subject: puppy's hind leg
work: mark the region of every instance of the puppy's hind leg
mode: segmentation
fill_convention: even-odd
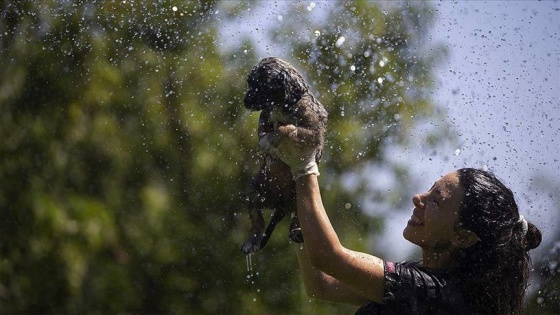
[[[267,243],[277,224],[282,220],[285,215],[285,213],[286,212],[277,210],[278,211],[275,211],[269,223],[260,244],[260,248],[261,250],[265,247]]]
[[[303,236],[299,223],[297,216],[294,215],[291,222],[290,227],[289,237],[293,242],[298,243],[303,243],[304,241]]]
[[[251,225],[250,234],[248,238],[241,248],[241,251],[246,254],[257,252],[261,249],[261,241],[263,238],[263,233],[265,222],[262,214],[262,210],[255,207],[250,207],[248,208],[251,221]]]

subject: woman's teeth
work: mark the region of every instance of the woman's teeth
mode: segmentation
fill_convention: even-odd
[[[423,223],[419,218],[414,215],[413,214],[408,222],[409,223],[413,225],[423,225]]]

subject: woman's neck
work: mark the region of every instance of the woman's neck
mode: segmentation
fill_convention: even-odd
[[[453,254],[452,250],[448,249],[442,250],[436,250],[423,248],[423,259],[422,266],[434,269],[450,270],[456,267],[456,260],[454,259],[455,255]]]

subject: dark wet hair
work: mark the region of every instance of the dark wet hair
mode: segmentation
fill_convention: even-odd
[[[512,191],[508,188],[490,172],[469,168],[464,168],[457,171],[459,182],[465,192],[459,213],[458,226],[476,233],[478,240],[477,244],[459,251],[457,275],[463,280],[467,303],[471,308],[471,313],[490,314],[521,314],[524,294],[528,284],[529,270],[531,262],[527,251],[538,247],[542,239],[541,233],[535,225],[528,223],[525,227],[513,195]]]

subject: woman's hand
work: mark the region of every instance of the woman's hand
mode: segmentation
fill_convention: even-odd
[[[293,180],[297,180],[299,177],[312,174],[319,175],[318,167],[315,159],[316,155],[316,148],[305,143],[296,141],[298,129],[293,125],[284,125],[286,126],[281,126],[273,133],[271,133],[261,138],[259,145],[262,149],[276,156],[290,167],[293,176]]]

